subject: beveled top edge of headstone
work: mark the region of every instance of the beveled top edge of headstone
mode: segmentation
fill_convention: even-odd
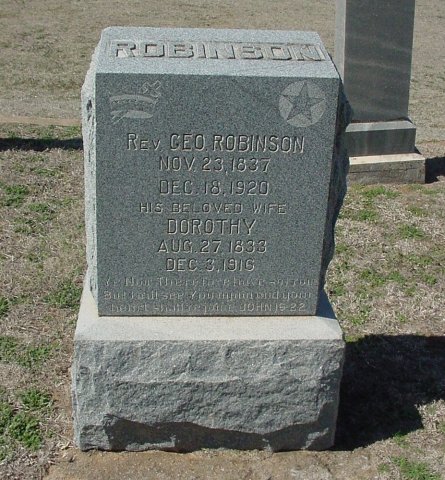
[[[101,36],[94,68],[96,73],[136,73],[192,75],[262,76],[285,77],[302,77],[339,78],[338,72],[319,35],[315,32],[279,30],[179,28],[134,27],[113,26],[103,30]],[[305,45],[316,45],[323,53],[324,61],[295,61],[265,60],[261,61],[238,59],[234,60],[222,59],[217,60],[205,58],[192,60],[188,58],[146,58],[138,56],[131,58],[117,58],[111,54],[111,45],[113,41],[150,42],[154,41],[171,42],[227,42],[253,44],[258,43],[272,44]]]

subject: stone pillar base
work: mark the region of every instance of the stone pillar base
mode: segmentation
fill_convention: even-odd
[[[396,120],[398,121],[374,122],[362,122],[349,124],[346,130],[346,141],[348,153],[350,157],[402,154],[415,152],[416,128],[414,124],[408,120]]]
[[[425,183],[425,157],[418,153],[409,153],[409,154],[350,157],[350,167],[348,175],[348,182],[355,184],[398,183],[396,184]]]
[[[75,336],[75,347],[72,371],[75,441],[80,449],[129,450],[133,451],[155,449],[185,452],[203,448],[268,449],[274,451],[302,449],[322,450],[331,447],[334,441],[344,349],[341,329],[324,294],[318,316],[280,317],[98,317],[95,303],[89,291],[84,291]]]

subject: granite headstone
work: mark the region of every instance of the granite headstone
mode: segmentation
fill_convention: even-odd
[[[347,113],[340,77],[316,33],[276,31],[132,28],[113,28],[104,30],[85,81],[82,97],[85,162],[88,273],[76,330],[72,373],[75,440],[81,449],[141,450],[148,449],[187,451],[205,447],[256,448],[276,450],[329,448],[334,440],[344,348],[341,330],[323,290],[325,272],[333,252],[333,227],[345,192],[347,163],[343,142]]]
[[[137,315],[315,315],[322,289],[327,259],[331,257],[333,219],[329,207],[339,85],[338,73],[316,34],[308,33],[175,29],[111,28],[104,32],[84,88],[84,105],[89,105],[85,135],[89,140],[87,169],[87,221],[90,282],[100,315],[132,316]]]

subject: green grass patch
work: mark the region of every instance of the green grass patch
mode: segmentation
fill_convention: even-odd
[[[35,129],[35,134],[38,139],[45,141],[60,139],[78,138],[82,136],[81,130],[81,126],[70,126],[64,127],[52,125],[43,127],[39,127]]]
[[[355,187],[350,193],[353,195],[349,197],[352,204],[362,203],[362,207],[358,210],[352,209],[347,206],[343,208],[340,214],[340,218],[345,218],[356,221],[363,222],[369,222],[373,223],[377,221],[379,217],[378,211],[375,206],[375,200],[379,197],[383,196],[387,198],[393,198],[398,197],[399,193],[383,186],[376,186],[374,187]],[[362,202],[359,201],[361,197]]]
[[[12,456],[13,450],[11,443],[8,438],[7,434],[7,430],[13,418],[13,409],[8,403],[4,402],[0,402],[0,462],[1,462],[11,456]]]
[[[13,457],[18,445],[20,445],[32,451],[39,449],[43,443],[44,437],[41,425],[41,420],[48,415],[52,406],[52,399],[50,394],[36,388],[30,388],[22,393],[19,397],[20,402],[16,402],[17,406],[13,406],[13,402],[7,400],[6,389],[5,392],[0,391],[0,461]]]
[[[39,419],[35,416],[28,412],[23,410],[15,411],[9,403],[5,402],[0,402],[0,462],[12,456],[14,452],[14,440],[23,446],[33,451],[37,450],[41,445],[43,441],[43,437],[40,425]]]
[[[29,204],[29,208],[30,212],[38,214],[37,219],[38,222],[42,222],[42,223],[46,222],[50,220],[54,217],[55,213],[55,210],[47,203],[34,203],[30,205]]]
[[[425,267],[431,265],[433,262],[433,258],[430,256],[424,255],[420,255],[410,254],[406,257],[408,261],[408,262],[414,265],[421,267]]]
[[[416,286],[412,285],[409,286],[405,288],[404,287],[404,292],[407,297],[414,297],[416,292]]]
[[[425,237],[425,233],[419,228],[414,225],[410,225],[406,224],[401,226],[400,226],[398,230],[402,238],[407,239],[421,239]]]
[[[12,445],[11,447],[10,442],[6,441],[0,434],[0,462],[1,462],[7,459],[12,456],[13,452]]]
[[[64,207],[69,207],[73,205],[77,200],[76,198],[72,197],[65,197],[57,201],[57,203],[61,206]]]
[[[30,346],[25,348],[23,355],[22,354],[18,360],[18,363],[25,367],[30,368],[36,368],[42,365],[46,360],[50,358],[54,350],[54,345],[39,345],[37,346]]]
[[[368,314],[364,312],[360,312],[358,315],[354,315],[350,317],[350,321],[352,325],[356,326],[360,326],[365,324],[369,319],[369,314]]]
[[[65,281],[58,286],[56,290],[51,293],[45,298],[46,302],[53,306],[60,308],[74,308],[79,305],[82,289],[82,288],[71,281]]]
[[[21,163],[15,163],[12,168],[13,168],[14,171],[20,174],[24,173],[26,170],[25,166]]]
[[[360,326],[364,324],[369,320],[370,312],[371,311],[370,307],[366,305],[362,305],[357,313],[350,315],[345,315],[347,321],[348,319],[350,323],[355,326]]]
[[[81,126],[69,126],[64,128],[64,135],[67,137],[81,137],[82,135],[82,131]]]
[[[0,318],[2,318],[6,316],[9,311],[10,306],[10,302],[9,301],[6,297],[0,296]]]
[[[14,362],[18,354],[17,353],[19,342],[15,338],[6,336],[0,336],[0,362],[7,363]]]
[[[47,203],[34,203],[29,205],[28,212],[23,216],[14,220],[15,226],[14,231],[21,234],[30,235],[46,232],[46,224],[54,218],[55,214],[55,210]]]
[[[396,198],[399,194],[399,193],[388,188],[383,186],[376,186],[372,187],[363,187],[360,193],[365,199],[369,200],[373,200],[380,196],[384,196],[388,198]]]
[[[41,168],[34,168],[36,169],[32,169],[33,173],[34,173],[40,176],[49,178],[54,177],[60,174],[60,171],[55,169]]]
[[[428,273],[423,273],[421,277],[425,284],[429,286],[433,286],[437,284],[438,280],[436,276]]]
[[[23,407],[27,410],[32,411],[38,411],[47,410],[51,406],[52,402],[52,398],[50,394],[42,391],[36,388],[31,388],[24,392],[20,396]]]
[[[34,203],[30,205],[29,204],[29,209],[32,213],[33,212],[44,214],[47,214],[53,212],[53,211],[49,204],[43,203]]]
[[[354,186],[350,189],[349,193],[347,205],[341,210],[340,217],[360,222],[369,222],[373,223],[377,221],[380,216],[376,207],[376,199],[383,197],[392,199],[399,196],[399,192],[393,190],[387,187],[381,186],[369,186],[365,187],[361,186]],[[351,207],[351,205],[361,205],[361,209],[357,210]]]
[[[386,276],[386,280],[389,281],[397,283],[401,285],[405,285],[407,280],[406,279],[401,273],[397,271],[393,271]]]
[[[28,261],[34,264],[38,264],[39,268],[43,268],[43,264],[42,262],[48,257],[47,253],[41,250],[37,250],[39,251],[33,251],[26,253],[26,257]]]
[[[378,219],[378,215],[377,211],[372,208],[366,207],[365,207],[358,212],[354,219],[358,221],[365,222],[374,222]]]
[[[337,255],[341,255],[346,254],[351,252],[351,248],[348,244],[339,242],[337,242],[335,246],[335,254]]]
[[[336,282],[331,282],[331,284],[329,290],[330,295],[336,297],[344,295],[346,292],[346,287],[344,283],[340,281],[334,281]]]
[[[11,422],[13,417],[13,410],[11,406],[7,403],[5,402],[0,402],[0,435],[3,435]]]
[[[37,162],[41,163],[45,161],[46,159],[46,157],[42,154],[32,154],[34,155],[29,155],[28,160],[31,163],[37,163]]]
[[[378,217],[377,211],[373,208],[365,207],[357,211],[352,209],[343,209],[338,217],[342,219],[347,219],[360,222],[375,222]]]
[[[442,193],[442,190],[438,189],[429,188],[425,188],[421,191],[426,195],[438,195]]]
[[[8,336],[0,336],[0,361],[4,363],[14,363],[26,368],[33,369],[41,366],[53,353],[56,348],[55,345],[48,344],[44,345],[26,345],[18,341],[16,338]]]
[[[5,195],[2,201],[2,205],[4,206],[17,207],[21,206],[24,202],[26,197],[30,192],[28,187],[25,185],[16,184],[18,185],[3,185],[3,188]]]
[[[8,139],[12,140],[16,140],[20,138],[14,130],[8,130],[6,135]]]
[[[31,235],[35,234],[39,232],[39,227],[37,223],[34,219],[30,218],[18,218],[14,220],[15,225],[14,230],[14,232],[20,234]]]
[[[404,448],[408,446],[408,440],[407,435],[400,433],[402,432],[397,432],[393,437],[394,442],[400,447]]]
[[[57,139],[58,138],[57,129],[54,125],[48,125],[50,126],[42,127],[40,128],[38,134],[38,138],[45,141]]]
[[[396,457],[392,459],[394,463],[399,469],[401,475],[404,480],[441,480],[440,476],[432,472],[426,463],[410,461],[403,457]]]
[[[427,216],[427,211],[424,209],[420,207],[416,206],[410,206],[406,208],[410,213],[417,217],[423,217]]]
[[[361,340],[364,337],[361,335],[345,335],[345,337],[344,339],[346,343],[350,343],[352,344],[357,342]]]
[[[29,449],[35,451],[40,447],[43,440],[39,422],[37,418],[27,412],[22,411],[16,414],[12,419],[8,427],[7,432],[11,437],[19,442]]]
[[[360,278],[365,281],[372,287],[379,287],[384,285],[386,281],[386,277],[382,274],[371,268],[367,268],[360,273]]]

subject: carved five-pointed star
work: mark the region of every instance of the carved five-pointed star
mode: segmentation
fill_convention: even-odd
[[[322,98],[311,97],[309,94],[308,87],[307,83],[305,83],[298,94],[287,94],[282,96],[289,101],[292,106],[285,120],[291,120],[297,116],[301,115],[311,122],[313,121],[311,107],[317,105],[325,100]]]

